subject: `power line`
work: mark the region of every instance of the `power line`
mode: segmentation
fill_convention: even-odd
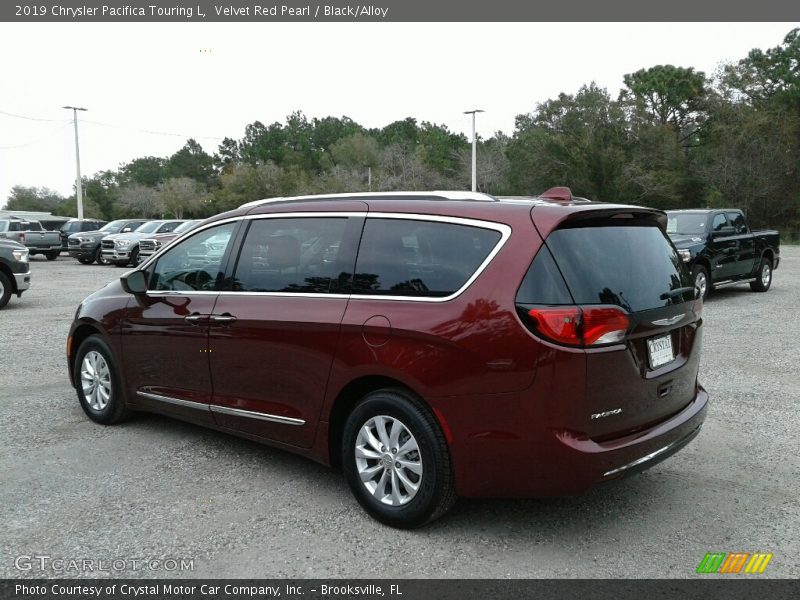
[[[48,119],[26,116],[8,112],[0,110],[0,114],[11,117],[27,120],[45,122],[58,122],[62,119]]]
[[[32,141],[14,145],[4,146],[0,146],[0,150],[6,150],[20,148],[40,143],[52,137],[59,132],[68,126],[73,122],[71,121],[66,121],[60,126],[43,137]]]
[[[197,139],[202,139],[223,140],[225,137],[209,136],[196,136],[179,133],[150,130],[136,128],[134,127],[104,123],[96,121],[84,119],[81,123],[87,123],[105,127],[130,130],[148,134],[170,136]]]

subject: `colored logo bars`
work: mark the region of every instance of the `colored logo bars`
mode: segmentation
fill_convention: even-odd
[[[696,572],[699,574],[716,573],[727,574],[738,574],[742,572],[748,574],[763,573],[774,555],[771,553],[749,553],[745,552],[735,553],[728,553],[720,552],[714,553],[708,552],[704,557],[698,566]]]

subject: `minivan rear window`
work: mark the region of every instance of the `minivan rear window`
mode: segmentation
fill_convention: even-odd
[[[397,296],[426,297],[445,297],[453,294],[466,284],[501,239],[500,231],[455,223],[409,219],[367,218],[359,250],[352,293]]]
[[[656,225],[636,225],[622,226],[586,226],[555,230],[546,241],[576,303],[581,304],[608,304],[617,305],[631,312],[653,309],[681,301],[681,296],[671,297],[668,292],[681,288],[691,288],[692,283],[676,252],[666,236]]]

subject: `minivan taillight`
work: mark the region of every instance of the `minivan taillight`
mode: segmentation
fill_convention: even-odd
[[[630,326],[630,317],[622,308],[611,306],[562,306],[558,307],[537,307],[527,309],[528,320],[534,332],[543,337],[560,344],[578,347],[596,346],[623,342]]]

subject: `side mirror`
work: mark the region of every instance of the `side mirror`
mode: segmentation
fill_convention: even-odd
[[[143,271],[134,270],[124,275],[120,278],[123,289],[128,293],[135,295],[145,294],[147,287],[147,274]]]

